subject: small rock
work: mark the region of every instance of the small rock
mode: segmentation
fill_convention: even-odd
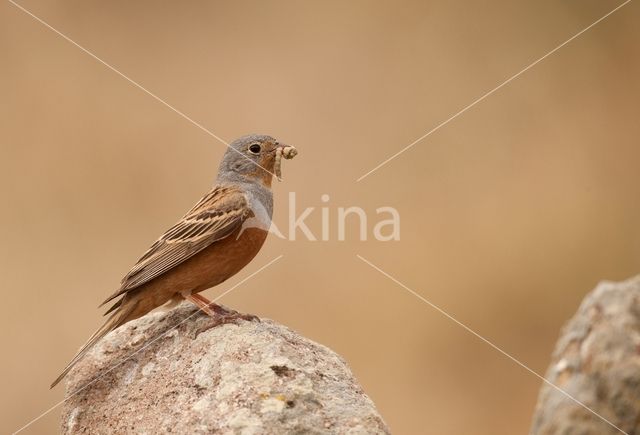
[[[570,397],[545,383],[540,393],[530,435],[589,435],[640,434],[640,357],[637,352],[640,341],[640,276],[625,282],[617,283],[603,282],[584,299],[578,311],[564,328],[556,346],[546,378],[567,393]],[[590,408],[593,412],[580,405],[576,400]]]

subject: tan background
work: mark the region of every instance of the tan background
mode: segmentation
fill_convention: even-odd
[[[284,258],[225,297],[223,302],[237,309],[275,319],[342,353],[396,434],[526,434],[540,381],[354,257],[360,253],[539,372],[544,372],[561,325],[575,310],[583,296],[602,279],[621,280],[640,272],[640,157],[638,103],[640,95],[639,4],[630,4],[364,181],[353,180],[537,58],[613,9],[620,2],[596,1],[350,2],[128,2],[23,0],[24,6],[226,140],[251,132],[269,133],[300,148],[299,158],[284,165],[285,182],[275,186],[277,224],[286,228],[287,192],[297,191],[299,206],[321,206],[320,195],[329,193],[331,207],[359,205],[372,214],[377,206],[395,206],[402,215],[401,241],[392,243],[353,240],[329,243],[270,239],[254,262],[228,283],[207,293],[218,294],[282,253]],[[0,195],[0,284],[3,291],[0,432],[15,430],[63,398],[62,387],[49,392],[48,384],[102,319],[96,307],[149,244],[208,189],[225,147],[6,1],[0,5]],[[58,423],[58,408],[23,433],[54,433]],[[317,210],[309,225],[319,235],[320,216]]]

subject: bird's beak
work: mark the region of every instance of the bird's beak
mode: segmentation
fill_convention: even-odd
[[[278,180],[282,182],[281,171],[281,158],[287,159],[291,159],[295,157],[298,152],[296,148],[288,145],[280,144],[276,150],[275,162],[274,166],[275,174]]]

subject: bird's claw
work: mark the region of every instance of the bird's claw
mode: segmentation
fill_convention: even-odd
[[[229,310],[221,306],[212,304],[210,308],[217,314],[216,317],[210,317],[210,322],[196,329],[193,339],[202,333],[218,326],[231,323],[236,324],[238,320],[255,321],[260,321],[260,318],[254,315],[241,313],[234,310]]]

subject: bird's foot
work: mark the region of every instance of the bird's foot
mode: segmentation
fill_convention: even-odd
[[[208,300],[203,296],[196,293],[183,296],[188,300],[195,304],[197,306],[210,317],[211,322],[197,329],[193,338],[195,339],[199,334],[217,326],[229,323],[237,323],[238,320],[254,321],[261,321],[258,317],[253,315],[240,313],[234,310],[230,310],[222,306]]]
[[[222,306],[212,303],[207,306],[208,308],[215,313],[215,316],[210,316],[210,322],[198,328],[195,332],[194,339],[200,334],[218,326],[231,323],[236,324],[239,320],[254,321],[260,321],[259,317],[249,314],[240,313],[234,310],[230,310]]]

